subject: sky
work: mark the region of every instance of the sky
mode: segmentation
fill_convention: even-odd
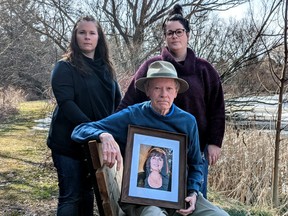
[[[246,3],[244,4],[243,4],[234,8],[230,9],[226,11],[219,12],[219,16],[222,18],[229,19],[231,17],[236,19],[240,19],[244,17],[247,10],[249,6],[249,5],[250,4]]]
[[[240,19],[244,17],[247,13],[249,9],[250,6],[248,2],[243,4],[242,4],[234,8],[227,10],[228,11],[219,12],[219,16],[222,18],[226,18],[229,19],[229,17],[235,18],[236,19]],[[261,9],[263,5],[262,0],[250,0],[252,9],[255,11],[253,12],[260,12]],[[268,4],[272,2],[265,2],[265,4],[270,5]],[[259,13],[258,14],[259,16]]]
[[[251,3],[248,3],[242,4],[237,7],[230,9],[226,11],[218,12],[219,17],[225,19],[223,20],[227,20],[230,18],[237,19],[235,20],[240,20],[246,16],[250,17],[251,9],[253,12],[253,18],[255,21],[259,21],[261,24],[261,20],[263,21],[264,18],[267,18],[268,12],[271,8],[274,2],[274,6],[275,8],[275,3],[274,1],[270,0],[250,0]],[[281,23],[283,19],[282,15],[281,8],[284,5],[280,5],[280,10],[279,8],[275,11],[273,16],[270,18],[273,22],[269,23],[269,29],[270,27],[275,31],[282,31],[283,27]],[[277,2],[278,4],[280,0],[278,0]]]

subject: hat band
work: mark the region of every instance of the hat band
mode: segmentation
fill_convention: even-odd
[[[155,72],[157,73],[153,73],[146,77],[149,78],[156,77],[160,77],[163,78],[161,77],[174,78],[179,78],[175,75],[170,73],[161,73]]]

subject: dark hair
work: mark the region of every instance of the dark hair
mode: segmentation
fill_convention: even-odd
[[[104,32],[99,22],[95,20],[96,19],[92,16],[83,16],[78,19],[75,24],[73,28],[71,39],[67,52],[63,55],[63,57],[72,63],[80,73],[86,74],[90,72],[91,69],[84,63],[83,58],[82,52],[78,44],[76,35],[77,33],[79,23],[83,21],[94,22],[96,26],[99,38],[98,37],[98,41],[94,56],[94,58],[99,57],[97,58],[102,58],[105,63],[107,66],[112,77],[114,78],[116,77],[112,62],[110,59],[109,53],[109,49]]]
[[[163,160],[163,166],[160,172],[163,176],[166,176],[168,174],[169,170],[167,158],[166,153],[163,149],[159,148],[153,148],[149,150],[147,159],[144,165],[145,166],[144,169],[147,174],[148,174],[152,171],[150,171],[151,167],[150,162],[152,157],[154,156],[161,157]]]
[[[169,12],[168,16],[164,21],[162,25],[162,29],[164,33],[166,32],[166,28],[167,22],[172,21],[178,21],[182,24],[186,31],[186,32],[190,32],[190,30],[189,21],[185,18],[183,16],[183,10],[181,5],[177,4],[175,5],[174,5],[173,9]]]

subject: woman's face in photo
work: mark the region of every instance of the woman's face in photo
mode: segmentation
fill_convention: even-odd
[[[150,161],[151,165],[151,170],[158,171],[160,172],[163,166],[164,161],[162,157],[158,156],[152,156]]]

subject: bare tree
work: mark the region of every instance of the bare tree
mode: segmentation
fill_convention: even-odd
[[[263,43],[270,43],[269,48],[272,49],[279,45],[276,39],[271,40],[273,34],[267,32],[267,27],[280,1],[275,1],[275,5],[266,13],[265,18],[262,23],[258,24],[251,19],[236,22],[232,22],[227,25],[222,24],[213,19],[210,21],[209,13],[214,10],[224,10],[248,1],[249,0],[232,0],[228,1],[198,0],[193,2],[184,0],[155,1],[151,1],[110,0],[106,1],[102,0],[96,1],[86,0],[84,4],[79,1],[73,1],[66,0],[62,1],[50,0],[27,0],[23,1],[15,0],[9,1],[11,10],[21,21],[24,24],[34,31],[51,40],[63,51],[66,49],[72,26],[79,15],[90,13],[94,14],[99,20],[104,27],[112,45],[112,52],[119,72],[128,72],[133,73],[142,61],[159,52],[163,41],[162,39],[161,24],[171,8],[177,3],[182,4],[184,12],[191,23],[193,36],[191,38],[190,44],[197,54],[205,58],[214,63],[219,71],[224,83],[237,74],[245,67],[249,66],[253,60],[257,60],[265,51],[261,45],[260,37],[264,38],[265,34],[267,39],[262,39]]]
[[[257,76],[250,75],[249,82],[254,82],[255,87],[257,82],[262,89],[269,93],[273,92],[278,94],[278,104],[277,117],[275,125],[276,133],[274,143],[274,165],[273,174],[271,173],[272,184],[271,185],[273,195],[272,199],[274,207],[279,207],[279,192],[284,185],[279,184],[281,177],[280,175],[286,176],[280,172],[281,164],[280,158],[281,154],[280,150],[281,144],[281,133],[287,126],[282,123],[283,106],[285,94],[287,90],[287,63],[288,57],[287,34],[287,18],[288,13],[287,11],[288,1],[275,0],[269,2],[270,5],[264,4],[265,13],[260,26],[256,25],[256,21],[252,19],[251,25],[253,30],[249,42],[250,40],[249,46],[243,46],[244,49],[240,51],[238,58],[234,58],[232,62],[227,69],[227,72],[229,79],[226,79],[226,83],[239,75],[239,67],[236,65],[241,62],[237,59],[241,59],[242,63],[238,65],[245,68],[243,70],[252,69],[252,64],[256,63],[254,69],[246,72],[249,74],[253,71]],[[281,10],[283,10],[283,17],[279,16]],[[237,69],[234,71],[229,69],[229,67]],[[241,44],[237,43],[237,44],[241,50]],[[246,79],[243,78],[244,82],[248,80],[246,76]],[[231,82],[235,85],[235,79]],[[244,33],[249,36],[249,32]],[[247,88],[247,83],[245,83],[245,87]],[[249,28],[241,28],[245,30]],[[252,91],[247,91],[251,94]],[[283,181],[282,184],[286,184]]]
[[[66,49],[69,34],[74,21],[80,15],[91,13],[97,17],[106,30],[110,40],[113,45],[113,54],[120,68],[124,71],[134,71],[144,59],[159,52],[162,45],[162,39],[161,24],[171,8],[177,3],[182,4],[185,13],[188,19],[198,27],[198,23],[203,21],[203,17],[207,17],[210,12],[214,10],[225,10],[248,1],[249,0],[221,0],[217,1],[209,0],[198,0],[193,2],[186,0],[153,1],[151,0],[140,1],[120,0],[112,0],[106,1],[102,0],[96,1],[86,0],[84,6],[82,1],[72,1],[66,0],[62,1],[50,0],[27,0],[23,1],[15,0],[10,1],[11,9],[21,20],[26,25],[40,34],[49,38],[62,50]]]
[[[280,41],[281,37],[278,32],[274,32],[274,28],[268,28],[271,27],[271,20],[273,19],[282,0],[273,1],[270,8],[265,9],[265,15],[262,21],[258,21],[258,22],[253,19],[253,14],[251,11],[251,16],[248,21],[248,19],[243,19],[241,22],[243,23],[234,23],[242,26],[236,30],[232,31],[232,35],[236,36],[234,51],[232,60],[226,70],[220,75],[223,80],[228,80],[236,74],[243,66],[251,64],[251,60],[252,61],[262,56],[270,50],[272,50],[281,45]],[[238,35],[242,35],[241,39],[239,39],[244,41],[237,41]],[[246,31],[241,34],[240,31]],[[247,27],[243,26],[246,25]]]
[[[68,41],[68,37],[76,17],[79,15],[75,9],[72,1],[66,0],[62,1],[50,0],[10,0],[9,3],[9,7],[12,13],[14,13],[21,22],[28,27],[39,34],[50,39],[62,50],[66,50]]]
[[[0,4],[1,16],[0,22],[1,24],[1,29],[0,33],[1,37],[0,42],[1,51],[0,56],[1,71],[0,84],[4,90],[11,86],[15,88],[24,90],[26,94],[30,93],[29,97],[43,97],[49,83],[49,67],[51,70],[51,65],[53,53],[53,46],[52,41],[48,40],[40,34],[36,32],[36,33],[22,22],[13,12],[11,8],[11,0]],[[24,7],[26,2],[22,2]]]
[[[276,1],[266,13],[262,23],[256,22],[252,15],[243,20],[226,23],[216,18],[209,16],[210,12],[214,10],[225,10],[248,1],[249,0],[231,0],[227,1],[199,0],[193,2],[184,0],[155,1],[149,0],[140,1],[120,0],[97,1],[87,0],[83,3],[77,0],[73,1],[66,0],[62,1],[52,0],[13,0],[5,2],[14,16],[23,24],[46,40],[51,40],[58,49],[58,54],[66,50],[72,27],[76,19],[81,15],[89,13],[94,15],[101,23],[106,31],[111,45],[111,49],[117,68],[118,74],[124,73],[130,75],[134,72],[141,62],[149,57],[158,53],[163,45],[161,26],[170,9],[177,3],[183,4],[184,13],[191,22],[192,30],[190,44],[199,56],[203,57],[214,64],[218,70],[224,83],[228,83],[233,77],[244,73],[251,64],[258,64],[265,52],[279,46],[279,38],[275,32],[268,31],[269,24],[281,0]]]
[[[281,124],[282,118],[283,94],[284,96],[286,85],[287,87],[287,76],[286,78],[288,59],[288,47],[287,42],[288,36],[287,38],[288,22],[287,23],[288,15],[288,0],[285,0],[283,5],[284,13],[283,17],[284,23],[284,29],[283,27],[284,36],[283,41],[284,39],[284,46],[283,44],[284,50],[284,56],[283,67],[281,77],[276,76],[278,77],[279,85],[279,89],[278,110],[278,114],[276,124],[275,148],[274,161],[274,165],[273,186],[273,197],[272,202],[273,200],[274,207],[278,207],[279,203],[279,195],[278,197],[279,189],[279,166],[280,150],[279,152],[281,141],[280,137],[281,138],[280,134],[283,129]],[[273,73],[273,67],[272,69],[271,67],[272,71]]]
[[[158,1],[146,0],[142,1],[118,0],[111,0],[107,1],[101,0],[99,1],[87,1],[87,4],[93,9],[95,14],[100,14],[100,10],[104,12],[104,16],[101,14],[101,19],[107,23],[108,34],[111,35],[117,45],[117,58],[126,71],[129,70],[134,72],[141,62],[150,56],[159,53],[160,48],[162,47],[163,37],[161,30],[162,24],[168,13],[176,3],[180,3],[183,7],[187,19],[191,20],[191,22],[196,22],[200,17],[207,16],[212,10],[223,10],[240,4],[246,2],[245,0],[216,1],[208,0],[205,1],[201,0],[193,1],[193,2],[184,0],[180,1],[178,0]]]

